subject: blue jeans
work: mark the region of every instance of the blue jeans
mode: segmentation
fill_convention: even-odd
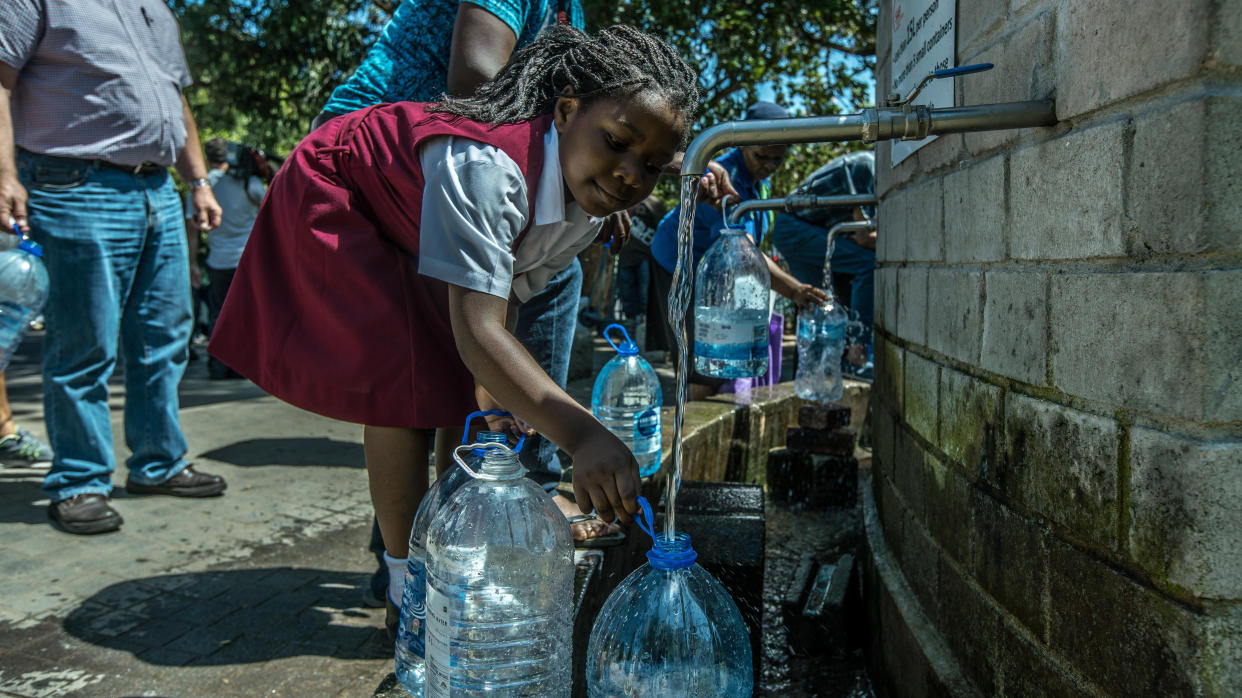
[[[55,458],[42,488],[53,502],[81,494],[110,494],[115,467],[107,385],[120,353],[125,363],[125,439],[132,454],[127,462],[131,481],[141,484],[163,483],[186,467],[187,445],[179,423],[178,385],[185,369],[192,323],[190,286],[182,205],[167,171],[143,177],[69,158],[55,158],[21,151],[18,156],[19,175],[29,194],[29,216],[33,239],[43,245],[50,281],[50,295],[44,311],[48,327],[43,346],[43,382],[45,418]]]
[[[577,310],[582,288],[583,275],[579,261],[575,258],[568,267],[552,277],[547,286],[520,307],[514,334],[557,385],[564,388],[567,382],[569,362],[577,319]],[[548,489],[553,489],[560,478],[561,468],[556,445],[541,436],[537,435],[527,440],[521,458],[523,465],[530,471],[527,476]]]

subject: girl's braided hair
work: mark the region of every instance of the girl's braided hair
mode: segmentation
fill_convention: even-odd
[[[590,36],[572,26],[556,25],[549,28],[530,44],[516,52],[493,80],[480,86],[473,96],[460,98],[446,96],[441,102],[428,107],[428,111],[447,113],[484,123],[499,124],[517,123],[550,112],[566,86],[587,106],[596,99],[653,90],[665,97],[670,107],[691,120],[698,106],[697,74],[664,41],[626,25],[616,25]]]

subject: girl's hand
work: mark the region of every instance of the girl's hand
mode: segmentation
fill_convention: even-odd
[[[631,515],[639,511],[637,499],[640,489],[640,482],[638,465],[628,448],[616,437],[600,425],[583,441],[581,446],[572,453],[573,463],[573,482],[575,498],[583,514],[596,510],[601,521],[610,522],[616,517],[627,523],[632,520]]]
[[[799,307],[808,310],[822,304],[828,300],[826,292],[809,284],[800,284],[794,288],[792,293],[789,297],[792,302]]]
[[[506,434],[515,440],[525,436],[530,437],[535,434],[535,430],[527,424],[515,416],[506,416],[488,415],[483,418],[487,424],[487,430]]]
[[[622,248],[629,240],[631,228],[631,221],[628,211],[618,211],[606,217],[595,240],[596,243],[609,245],[612,254],[619,254]]]

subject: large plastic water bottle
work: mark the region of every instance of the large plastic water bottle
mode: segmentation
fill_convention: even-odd
[[[612,324],[604,329],[604,336],[617,353],[602,369],[595,381],[592,396],[592,411],[595,417],[630,449],[640,468],[640,476],[647,477],[657,472],[660,466],[662,396],[659,379],[653,368],[639,353],[637,345],[632,341],[624,327],[618,324]],[[607,335],[611,330],[619,330],[625,339],[619,346]]]
[[[28,329],[30,322],[40,311],[47,300],[49,285],[48,275],[42,260],[42,247],[36,243],[23,238],[16,247],[0,252],[0,371],[5,369]],[[21,238],[20,230],[14,226],[14,232]]]
[[[427,535],[426,624],[426,697],[433,698],[488,695],[568,697],[571,685],[572,590],[574,573],[572,539],[569,522],[541,488],[525,477],[517,453],[495,443],[487,450],[479,471],[461,464],[474,478],[447,501],[433,519]]]
[[[472,478],[466,470],[454,464],[436,479],[421,501],[412,526],[407,557],[407,566],[395,652],[395,673],[400,684],[412,695],[418,698],[423,696],[425,668],[425,636],[426,534],[435,515],[447,500]],[[476,434],[475,441],[482,444],[505,444],[508,438],[502,432],[480,431]],[[485,452],[484,448],[471,448],[462,458],[471,467],[476,469],[481,466]],[[467,418],[462,442],[466,444],[470,423],[476,418],[491,415],[509,416],[509,412],[489,411],[472,412]],[[524,435],[515,449],[519,453],[525,439]]]
[[[702,374],[724,378],[764,376],[768,368],[769,299],[770,277],[765,258],[743,230],[726,227],[701,260],[696,270],[695,291],[694,342],[695,370]]]
[[[798,366],[795,377],[795,393],[803,399],[820,402],[838,401],[843,395],[842,358],[845,349],[848,320],[847,314],[831,295],[827,301],[811,310],[804,310],[799,315],[797,329]]]
[[[629,575],[609,596],[597,617],[590,636],[587,653],[586,679],[589,698],[616,698],[634,696],[675,696],[679,698],[734,698],[750,696],[753,690],[752,653],[746,626],[738,608],[722,585],[694,562],[697,557],[686,534],[679,532],[674,540],[653,534],[651,508],[645,498],[639,498],[645,520],[638,523],[654,539],[647,563]]]

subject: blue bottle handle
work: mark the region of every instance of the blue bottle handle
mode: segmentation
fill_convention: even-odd
[[[43,256],[42,246],[30,239],[22,233],[18,225],[15,220],[12,225],[13,233],[18,237],[19,241],[17,248],[40,258]]]
[[[648,562],[655,568],[665,570],[674,570],[687,568],[695,564],[697,555],[692,546],[687,546],[685,550],[674,552],[660,549],[655,543],[657,537],[654,528],[653,510],[648,500],[640,495],[637,499],[641,509],[641,516],[634,517],[640,528],[652,538],[653,546],[647,553]],[[678,537],[682,537],[686,534],[678,534]]]
[[[637,346],[632,340],[624,326],[614,323],[607,326],[603,332],[603,336],[613,349],[620,353],[627,353],[618,346],[608,334],[610,330],[619,330],[622,334],[625,340],[622,346],[628,344],[634,346],[637,350]]]
[[[935,78],[940,78],[953,77],[990,70],[995,66],[991,63],[981,63],[947,68],[935,71],[931,74]]]
[[[498,410],[474,411],[467,416],[463,430],[462,445],[467,445],[470,443],[468,439],[469,425],[476,419],[488,416],[513,416],[510,412]],[[513,450],[517,453],[521,453],[527,435],[522,434]]]

